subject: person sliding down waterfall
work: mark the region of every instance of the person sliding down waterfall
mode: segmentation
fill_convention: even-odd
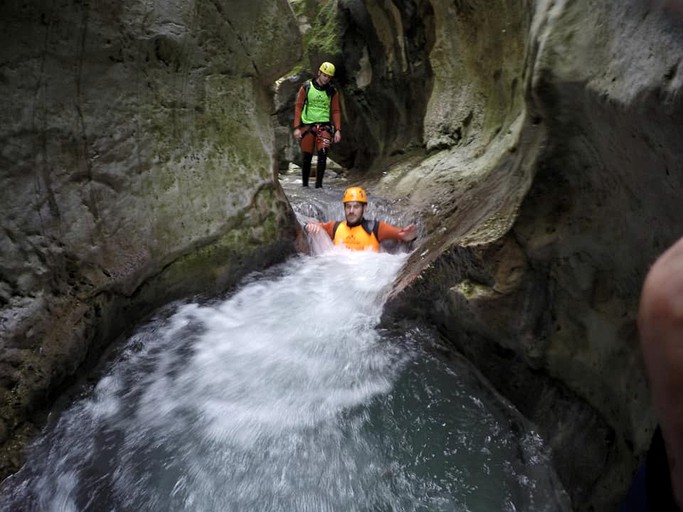
[[[305,224],[305,229],[310,233],[317,233],[324,229],[336,245],[342,245],[349,249],[356,250],[370,250],[378,252],[380,248],[380,241],[392,239],[408,242],[414,240],[417,236],[417,228],[415,224],[411,224],[405,227],[398,227],[381,221],[367,220],[363,217],[367,204],[367,196],[365,190],[360,187],[349,187],[345,192],[342,200],[344,207],[345,221],[331,221],[323,223],[313,222]]]
[[[331,143],[339,143],[341,139],[340,123],[341,117],[339,103],[339,93],[330,82],[335,73],[335,66],[329,62],[323,62],[320,67],[314,80],[308,80],[300,87],[295,102],[294,125],[294,137],[299,141],[303,156],[302,183],[304,187],[308,187],[311,165],[314,149],[317,147],[316,188],[321,188],[327,160],[327,153]]]

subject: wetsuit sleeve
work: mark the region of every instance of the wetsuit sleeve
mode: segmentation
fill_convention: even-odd
[[[306,96],[306,92],[304,87],[300,87],[295,101],[294,118],[294,129],[298,128],[301,124],[301,114]]]
[[[388,224],[384,222],[378,221],[378,231],[377,233],[378,237],[378,241],[384,241],[382,240],[393,239],[400,240],[399,233],[402,228]]]
[[[340,103],[339,99],[340,95],[339,92],[335,92],[331,99],[330,108],[330,112],[332,121],[335,128],[338,132],[341,128],[341,118]]]
[[[329,221],[331,222],[322,223],[321,226],[328,234],[332,239],[333,237],[333,233],[335,221]]]

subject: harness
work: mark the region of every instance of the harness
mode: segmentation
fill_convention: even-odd
[[[331,144],[335,130],[332,124],[315,123],[317,124],[305,125],[306,127],[301,136],[302,140],[309,132],[315,136],[315,143],[318,150],[324,154],[326,154]]]

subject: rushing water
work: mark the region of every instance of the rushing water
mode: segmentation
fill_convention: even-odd
[[[491,512],[568,510],[565,495],[557,484],[539,437],[487,388],[461,360],[445,360],[426,348],[434,339],[428,328],[416,326],[398,334],[376,328],[392,280],[406,259],[405,253],[357,253],[331,248],[324,238],[313,240],[319,254],[298,256],[275,268],[251,276],[227,296],[203,301],[190,300],[168,306],[121,343],[103,364],[95,384],[83,388],[80,397],[51,420],[42,438],[32,447],[25,467],[0,487],[1,511],[313,511],[450,511]],[[333,187],[320,193],[291,191],[302,216],[318,214],[340,192]]]

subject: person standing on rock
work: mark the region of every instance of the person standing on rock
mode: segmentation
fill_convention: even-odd
[[[342,201],[344,205],[345,221],[332,221],[324,223],[313,222],[305,224],[305,229],[310,233],[326,232],[336,245],[345,247],[352,250],[369,250],[378,252],[380,248],[380,242],[391,239],[407,242],[414,240],[417,236],[417,227],[413,224],[403,227],[399,227],[380,221],[368,220],[364,218],[364,213],[367,206],[367,195],[362,187],[350,187],[345,191]]]
[[[331,82],[335,72],[335,65],[329,62],[322,62],[315,79],[308,80],[300,87],[295,102],[294,125],[294,137],[299,141],[303,156],[302,179],[302,185],[307,188],[310,175],[313,153],[317,148],[316,187],[321,189],[326,166],[328,150],[332,142],[339,143],[341,139],[341,117],[339,99],[339,93]]]

